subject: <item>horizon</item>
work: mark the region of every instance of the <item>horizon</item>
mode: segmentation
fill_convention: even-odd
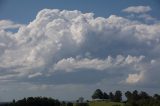
[[[121,1],[117,3],[116,0],[86,1],[77,0],[59,1],[54,0],[38,1],[29,0],[25,1],[17,0],[12,1],[6,0],[0,0],[0,62],[0,101],[12,101],[12,99],[20,99],[24,97],[37,96],[44,96],[56,98],[60,100],[73,100],[82,96],[86,99],[89,99],[95,89],[101,89],[106,92],[120,90],[123,92],[128,90],[131,91],[135,90],[148,92],[150,94],[160,93],[159,89],[160,75],[159,67],[160,63],[160,15],[158,11],[160,3],[158,0],[147,0]]]

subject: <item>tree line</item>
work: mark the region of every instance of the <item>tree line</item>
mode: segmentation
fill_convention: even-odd
[[[88,103],[80,102],[79,101],[76,103],[70,102],[60,101],[57,99],[50,98],[44,97],[27,97],[29,98],[24,98],[20,100],[13,100],[12,102],[8,103],[1,103],[0,106],[89,106]]]
[[[100,100],[105,100],[107,99],[112,102],[122,102],[126,105],[124,106],[160,106],[160,96],[159,94],[155,94],[152,96],[147,93],[143,91],[139,92],[136,90],[135,90],[132,92],[129,91],[125,92],[124,96],[125,96],[127,100],[126,101],[122,101],[122,92],[118,90],[113,93],[111,92],[107,94],[106,92],[103,92],[99,89],[98,89],[93,93],[92,98],[92,99],[97,100],[97,99]]]
[[[103,92],[99,89],[98,89],[93,93],[92,98],[93,99],[102,99],[103,100],[108,99],[114,102],[121,102],[122,100],[122,92],[118,90],[114,93],[110,92],[108,95],[106,92]]]
[[[60,102],[59,100],[51,98],[43,97],[27,97],[29,98],[25,98],[20,100],[15,101],[14,99],[11,103],[8,103],[0,104],[0,106],[73,106],[73,103],[71,102],[63,102],[65,101]]]
[[[132,92],[128,91],[125,93],[126,99],[127,97],[126,106],[160,106],[160,95],[156,94],[155,94],[152,96],[143,91],[139,92],[136,90]]]
[[[135,90],[132,92],[128,91],[124,93],[124,95],[126,98],[126,100],[124,102],[122,99],[123,94],[122,93],[120,90],[118,90],[114,92],[108,92],[110,93],[103,92],[99,89],[98,89],[93,93],[92,98],[95,101],[104,101],[113,102],[124,103],[125,106],[160,106],[160,95],[158,94],[156,94],[152,96],[147,93],[143,91],[139,92],[136,90]],[[20,100],[13,100],[12,102],[8,103],[1,103],[0,106],[89,106],[89,101],[84,102],[82,97],[77,100],[77,103],[70,102],[60,101],[56,99],[44,97],[27,97],[29,98],[24,98]]]

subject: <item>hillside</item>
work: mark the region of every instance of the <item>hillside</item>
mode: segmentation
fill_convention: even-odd
[[[85,104],[81,103],[83,104],[75,104],[72,106],[125,106],[123,105],[125,104],[116,102],[104,101],[91,101],[93,102],[89,102],[88,104],[83,103]]]
[[[90,101],[89,106],[124,106],[124,104],[122,103],[113,102],[103,101],[94,101],[96,102],[91,102]]]

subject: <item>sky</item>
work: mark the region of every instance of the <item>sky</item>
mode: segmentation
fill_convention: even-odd
[[[132,91],[136,89],[140,91],[146,91],[151,94],[160,93],[159,88],[160,90],[160,73],[159,69],[160,63],[160,15],[158,10],[160,9],[160,0],[118,0],[93,0],[35,0],[0,0],[0,101],[10,101],[13,99],[22,99],[23,97],[36,96],[44,96],[56,98],[62,100],[75,100],[82,96],[86,99],[91,99],[91,96],[95,90],[99,88],[106,92],[118,90],[125,91],[129,90]]]

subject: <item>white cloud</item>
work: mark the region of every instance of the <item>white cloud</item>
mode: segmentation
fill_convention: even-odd
[[[139,85],[142,88],[146,87],[147,88],[154,87],[151,89],[159,88],[160,74],[159,70],[160,60],[160,29],[160,24],[155,22],[148,24],[135,20],[125,18],[120,16],[112,15],[106,18],[102,17],[95,17],[93,13],[83,13],[79,11],[73,11],[49,9],[41,10],[33,21],[26,25],[20,25],[11,21],[5,20],[0,21],[0,83],[3,89],[7,88],[8,96],[13,99],[15,95],[21,97],[33,95],[55,96],[59,99],[59,95],[65,99],[64,95],[72,94],[68,97],[72,98],[79,97],[79,93],[77,94],[77,90],[86,97],[91,94],[94,89],[98,88],[109,89],[110,91],[123,88],[127,89],[138,89]],[[147,19],[153,19],[149,15],[145,15],[138,18]],[[12,33],[8,29],[19,28],[17,33]],[[6,93],[2,91],[1,94]],[[136,14],[140,16],[142,14]],[[142,11],[138,13],[142,13]]]
[[[143,19],[146,21],[155,21],[156,19],[151,16],[147,14],[142,14],[138,16],[138,18]]]
[[[13,74],[9,75],[5,75],[1,76],[0,77],[1,80],[5,80],[15,77],[15,75],[11,75]],[[17,76],[17,75],[16,74],[16,76]]]
[[[152,61],[151,59],[151,64],[155,64],[156,62],[157,61],[153,59]]]
[[[5,29],[13,29],[18,28],[24,25],[20,24],[17,24],[9,20],[0,20],[0,30]]]
[[[44,77],[49,74],[52,76],[51,71],[55,74],[61,70],[61,72],[70,71],[74,71],[77,69],[83,69],[104,70],[108,68],[121,68],[121,66],[131,67],[130,68],[126,68],[123,73],[117,70],[117,74],[123,74],[119,80],[125,80],[127,75],[128,82],[137,82],[140,80],[139,74],[132,74],[137,72],[137,66],[133,69],[134,65],[142,65],[142,67],[146,67],[145,63],[149,65],[155,63],[150,61],[154,59],[158,63],[155,58],[159,58],[160,48],[159,44],[160,34],[160,24],[158,23],[150,24],[150,25],[137,21],[130,20],[120,16],[112,15],[107,18],[101,17],[95,17],[93,13],[83,13],[79,11],[70,11],[64,10],[62,11],[54,9],[44,9],[38,13],[35,20],[34,20],[27,25],[20,25],[13,22],[4,20],[0,21],[1,26],[0,29],[0,61],[0,70],[3,73],[0,73],[0,79],[4,80],[8,80],[13,79],[17,81],[21,81],[40,77]],[[18,32],[14,33],[7,31],[8,28],[19,28]],[[150,9],[144,11],[142,7],[141,7],[140,11],[136,10],[138,14],[139,13],[146,12]],[[150,72],[146,69],[145,70],[145,74]],[[145,58],[142,62],[143,56],[145,56]],[[139,80],[133,80],[134,78]],[[159,75],[160,73],[156,73]],[[142,72],[140,71],[138,73]]]
[[[129,74],[127,80],[126,78],[126,83],[133,84],[138,83],[143,80],[144,76],[144,73],[142,72],[138,73],[140,74]]]
[[[49,85],[31,85],[31,87],[29,87],[29,90],[36,91],[42,91],[48,89]]]
[[[43,74],[39,72],[32,74],[27,77],[29,78],[33,78],[39,76],[41,76]]]
[[[131,6],[127,8],[122,10],[123,12],[132,13],[144,13],[148,12],[152,10],[150,6]]]
[[[102,70],[102,71],[109,68],[121,67],[130,65],[139,64],[142,60],[145,57],[143,56],[138,57],[130,56],[130,55],[126,57],[122,56],[123,55],[119,55],[115,58],[110,57],[112,56],[107,56],[109,57],[103,60],[97,59],[90,59],[86,58],[82,59],[77,59],[71,58],[63,59],[57,62],[58,63],[54,65],[54,70],[63,70],[69,72],[73,71],[77,69],[89,69],[98,70]]]

